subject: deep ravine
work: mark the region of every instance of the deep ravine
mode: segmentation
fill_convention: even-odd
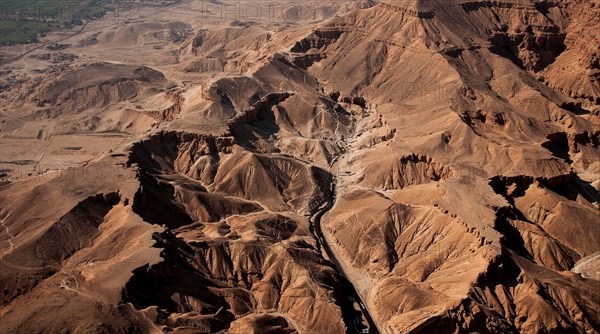
[[[320,253],[324,251],[332,266],[336,271],[340,278],[340,288],[336,290],[336,300],[342,311],[343,320],[346,324],[348,334],[363,333],[380,333],[367,308],[361,297],[347,277],[335,254],[329,246],[322,232],[321,225],[321,220],[324,214],[333,208],[336,200],[336,178],[332,177],[330,193],[325,206],[317,211],[310,219],[312,227],[311,229],[317,241],[317,246]]]

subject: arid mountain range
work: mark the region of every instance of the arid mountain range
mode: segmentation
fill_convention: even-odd
[[[0,281],[1,285],[0,333],[600,333],[600,2],[596,0],[412,0],[254,3],[246,2],[184,0],[142,3],[39,38],[40,43],[1,46],[0,109]]]

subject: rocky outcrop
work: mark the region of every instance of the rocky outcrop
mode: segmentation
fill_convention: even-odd
[[[290,23],[293,7],[268,20],[223,22],[223,17],[196,17],[189,24],[145,22],[146,8],[137,18],[98,33],[83,29],[78,37],[97,41],[85,48],[60,44],[72,56],[57,79],[42,75],[45,65],[60,56],[32,48],[26,62],[8,62],[0,93],[7,101],[1,120],[0,266],[4,292],[0,320],[8,332],[195,332],[360,333],[363,329],[383,333],[590,333],[599,331],[598,301],[600,153],[599,143],[597,3],[581,0],[533,1],[390,0],[327,4],[302,3],[303,11]],[[183,2],[168,10],[171,16],[187,20],[198,3]],[[332,9],[340,11],[319,23],[317,18]],[[8,54],[23,51],[2,48]]]

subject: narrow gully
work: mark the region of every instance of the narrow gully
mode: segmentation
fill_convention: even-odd
[[[339,275],[341,288],[336,295],[336,299],[341,309],[343,319],[346,325],[348,334],[379,334],[380,332],[372,319],[364,302],[344,272],[335,255],[327,243],[323,235],[321,227],[321,217],[334,206],[336,199],[336,192],[335,181],[332,181],[330,194],[326,205],[311,217],[312,231],[316,238],[318,243],[317,247],[322,249],[327,255],[333,268]]]

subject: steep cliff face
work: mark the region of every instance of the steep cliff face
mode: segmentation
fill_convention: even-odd
[[[391,332],[499,332],[561,332],[598,330],[598,313],[590,310],[598,293],[597,284],[569,272],[578,261],[598,251],[594,237],[599,228],[597,179],[598,165],[576,153],[574,138],[586,138],[580,146],[597,159],[599,152],[593,138],[598,126],[597,102],[584,96],[596,96],[599,85],[594,75],[581,75],[569,82],[555,70],[568,57],[570,72],[591,74],[598,70],[594,52],[581,50],[580,18],[598,10],[597,5],[589,2],[580,6],[531,1],[489,2],[416,1],[410,4],[392,2],[351,14],[328,25],[345,32],[332,43],[313,46],[329,56],[308,69],[316,75],[325,70],[324,83],[334,85],[343,78],[354,86],[339,87],[341,92],[355,92],[376,105],[376,111],[388,126],[396,130],[392,139],[365,149],[358,144],[372,133],[357,133],[338,163],[338,201],[324,223],[328,240],[337,245],[349,272],[364,294],[383,330]],[[339,66],[350,59],[336,50],[369,48],[373,52],[353,54],[352,61],[365,67]],[[382,205],[369,204],[357,211],[357,202],[376,197]],[[393,16],[394,29],[380,29],[377,24]],[[422,159],[406,159],[404,152],[428,156]],[[596,50],[599,44],[593,35],[585,40]],[[472,276],[458,276],[468,262]],[[574,94],[557,85],[559,81],[570,89],[582,89]],[[374,27],[367,35],[359,28]],[[571,56],[576,49],[581,53],[576,60]],[[468,259],[461,259],[460,254],[470,254]]]
[[[8,102],[0,128],[4,137],[0,197],[3,299],[0,315],[9,332],[65,331],[244,333],[354,333],[363,331],[390,333],[588,333],[600,331],[600,293],[597,269],[600,265],[600,159],[599,4],[591,0],[541,1],[392,0],[383,2],[363,1],[305,8],[294,24],[237,20],[231,24],[185,16],[198,10],[196,1],[177,4],[166,23],[134,21],[92,36],[97,43],[87,49],[91,59],[78,58],[57,78],[37,78],[27,63],[11,63],[9,70],[26,76],[24,81],[14,74],[11,88],[2,91]],[[339,11],[323,20],[313,20],[329,7]],[[290,18],[292,8],[277,14]],[[64,307],[48,314],[49,305]]]

